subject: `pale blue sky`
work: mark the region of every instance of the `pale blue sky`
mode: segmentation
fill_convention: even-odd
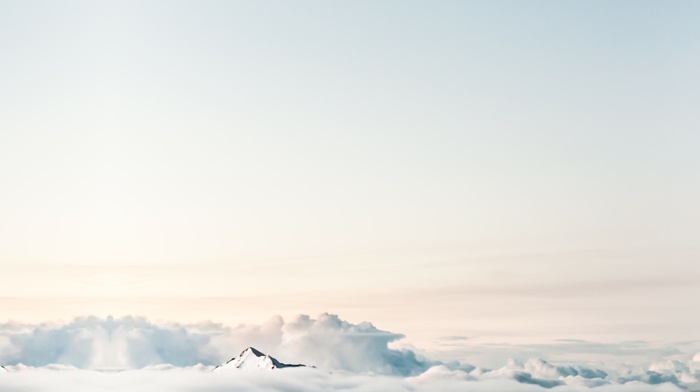
[[[497,329],[507,335],[522,331],[557,337],[618,336],[629,324],[640,325],[639,334],[657,336],[658,322],[684,336],[697,338],[698,314],[667,300],[698,296],[700,216],[700,110],[700,5],[696,2],[593,1],[477,2],[218,2],[65,2],[9,1],[0,4],[0,261],[6,273],[0,279],[0,296],[28,301],[38,297],[79,298],[80,306],[66,299],[49,318],[82,313],[160,312],[153,317],[253,319],[276,313],[332,311],[356,321],[369,319],[422,338]],[[170,313],[157,302],[176,297],[220,297],[224,308],[236,301],[241,316],[203,314],[199,305]],[[5,299],[1,309],[38,319],[47,305]],[[450,331],[416,322],[414,332],[404,326],[417,308],[429,313]],[[140,309],[133,302],[156,304]]]

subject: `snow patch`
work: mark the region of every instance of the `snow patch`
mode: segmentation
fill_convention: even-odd
[[[263,353],[252,347],[248,347],[237,356],[233,358],[224,364],[217,367],[213,370],[243,369],[245,370],[252,369],[265,369],[270,370],[275,369],[299,367],[306,367],[302,364],[286,364],[282,363],[273,357]]]

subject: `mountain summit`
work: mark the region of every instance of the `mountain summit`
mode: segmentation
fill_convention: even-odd
[[[248,347],[237,356],[222,365],[217,366],[214,370],[227,369],[275,369],[295,367],[304,367],[307,365],[299,364],[286,364],[282,363],[273,357],[265,354],[252,347]]]

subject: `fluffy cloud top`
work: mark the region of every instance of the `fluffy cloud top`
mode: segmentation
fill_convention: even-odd
[[[599,391],[651,391],[700,390],[700,366],[688,356],[683,360],[662,357],[643,368],[612,364],[605,368],[581,364],[556,364],[536,357],[523,361],[511,360],[497,367],[489,368],[455,361],[446,363],[421,357],[411,350],[392,348],[391,343],[401,339],[403,335],[381,330],[369,323],[353,324],[330,314],[322,314],[317,319],[302,315],[288,322],[277,316],[262,325],[243,325],[227,327],[211,323],[188,325],[173,323],[158,324],[134,317],[100,319],[94,317],[80,318],[66,324],[21,325],[17,324],[0,325],[0,363],[10,365],[0,381],[1,391],[51,390],[55,383],[42,384],[45,379],[60,378],[68,385],[81,384],[73,390],[96,390],[108,385],[126,390],[140,390],[142,383],[153,383],[155,392],[161,387],[168,391],[209,390],[236,390],[235,385],[249,391],[322,391],[343,388],[361,391],[495,390],[534,391],[551,388],[561,391],[580,391],[595,387]],[[224,362],[247,346],[254,346],[286,362],[313,365],[319,369],[278,370],[272,373],[235,373],[227,376],[215,375],[211,371],[214,365]],[[26,374],[42,374],[38,384],[31,387]]]
[[[279,348],[284,354],[316,365],[323,368],[348,370],[358,372],[372,372],[405,376],[419,374],[435,363],[418,357],[415,353],[409,350],[400,350],[389,348],[389,343],[402,338],[403,335],[380,330],[369,323],[352,324],[340,319],[336,315],[324,314],[317,319],[312,319],[308,316],[300,316],[295,320],[283,326],[282,330],[283,336],[282,343]]]
[[[7,324],[0,326],[0,336],[4,337],[5,343],[0,349],[0,363],[39,366],[54,364],[68,365],[83,369],[135,369],[158,364],[172,364],[178,366],[191,366],[196,364],[215,365],[224,361],[248,346],[255,346],[287,362],[301,362],[328,369],[408,376],[418,374],[436,363],[419,358],[413,351],[388,348],[390,342],[401,339],[403,335],[380,330],[369,323],[352,324],[330,314],[324,314],[315,319],[303,315],[288,323],[276,316],[263,325],[241,325],[230,329],[217,324],[184,325],[175,323],[155,324],[142,318],[128,317],[118,319],[86,317],[61,325],[52,324],[26,325]]]
[[[198,363],[215,364],[219,359],[218,353],[209,345],[211,338],[225,331],[220,327],[209,325],[189,326],[174,324],[157,325],[140,318],[127,317],[119,319],[87,317],[77,319],[67,324],[59,325],[50,324],[26,325],[6,324],[0,327],[0,335],[5,337],[5,345],[0,348],[0,360],[4,364],[23,364],[33,366],[43,366],[51,364],[63,364],[85,369],[116,369],[139,368],[153,364],[168,363],[180,366],[186,366]]]

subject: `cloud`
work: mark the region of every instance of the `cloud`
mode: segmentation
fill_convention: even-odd
[[[469,339],[467,336],[456,336],[452,335],[454,336],[445,336],[438,339],[438,340],[449,341],[465,341]]]
[[[407,376],[421,373],[436,363],[419,357],[411,350],[390,349],[389,343],[402,339],[403,335],[380,330],[368,322],[354,324],[341,320],[337,315],[323,314],[317,320],[306,316],[301,316],[283,326],[283,340],[280,349],[284,353],[324,368],[339,369],[357,372],[371,372]]]
[[[85,317],[76,319],[66,324],[51,324],[27,325],[7,324],[0,326],[0,336],[4,337],[5,343],[0,352],[0,360],[4,364],[23,364],[33,366],[43,366],[51,364],[63,364],[85,369],[138,368],[155,364],[168,363],[180,366],[192,365],[197,363],[212,364],[218,363],[219,355],[210,344],[212,337],[223,334],[227,329],[213,324],[187,325],[173,323],[157,325],[142,318],[126,317],[118,319],[108,318]]]
[[[141,392],[223,392],[228,391],[265,392],[320,392],[344,390],[358,392],[455,392],[459,391],[488,392],[504,391],[515,392],[543,392],[547,390],[539,385],[521,383],[507,379],[493,379],[476,381],[470,377],[459,375],[461,371],[444,368],[431,369],[416,377],[375,376],[343,374],[333,374],[313,369],[294,369],[275,371],[212,372],[201,368],[160,368],[128,371],[114,374],[108,374],[92,371],[74,369],[70,370],[25,369],[0,375],[0,389],[4,392],[91,392],[98,390]],[[623,385],[609,384],[595,388],[595,392],[681,392],[678,387],[668,384],[652,386],[635,382]],[[556,392],[578,392],[590,390],[588,386],[572,385],[557,386]]]
[[[399,349],[394,345],[404,335],[379,329],[368,322],[352,323],[327,313],[314,318],[302,314],[288,322],[276,315],[264,324],[227,327],[209,322],[200,324],[154,323],[139,317],[109,318],[84,317],[65,324],[0,324],[0,363],[11,365],[0,381],[0,391],[22,390],[24,384],[4,384],[26,379],[23,374],[40,374],[49,378],[78,376],[80,383],[99,389],[103,382],[124,383],[126,389],[139,390],[140,386],[131,389],[130,378],[155,385],[154,392],[161,386],[169,391],[201,390],[194,381],[189,389],[170,383],[179,378],[187,386],[187,380],[199,380],[207,391],[227,390],[220,376],[211,376],[213,365],[222,363],[248,346],[254,346],[286,363],[302,363],[317,366],[318,370],[306,369],[299,373],[276,371],[272,375],[260,373],[246,374],[234,372],[236,379],[225,381],[249,391],[325,391],[340,387],[362,391],[483,390],[536,391],[553,388],[557,391],[584,391],[594,387],[598,391],[674,391],[679,389],[700,390],[700,366],[691,356],[672,349],[651,351],[645,342],[625,342],[617,349],[623,352],[635,348],[660,355],[642,367],[625,363],[559,363],[535,357],[522,360],[512,359],[491,368],[458,361],[444,362],[423,357],[410,349]],[[550,347],[550,352],[561,353],[572,347],[598,353],[612,351],[612,345],[602,345],[579,341],[563,341]],[[108,375],[103,371],[128,370]],[[153,374],[168,373],[167,380]],[[48,371],[74,375],[58,376]],[[40,386],[23,390],[42,390]]]
[[[527,361],[522,365],[522,369],[536,377],[548,379],[552,379],[568,377],[579,377],[587,379],[605,379],[608,375],[605,371],[598,369],[591,368],[579,365],[567,366],[556,366],[544,360],[533,358]]]
[[[278,315],[261,325],[241,325],[230,328],[211,323],[188,325],[175,323],[157,324],[138,317],[106,318],[87,317],[76,319],[66,324],[51,324],[29,325],[6,324],[0,326],[0,335],[6,339],[0,353],[0,363],[39,366],[62,364],[84,369],[135,369],[157,364],[172,364],[178,366],[191,366],[196,364],[215,365],[225,361],[245,347],[254,346],[289,363],[300,362],[328,369],[356,372],[369,372],[407,376],[421,373],[437,362],[422,359],[411,350],[391,349],[389,343],[403,338],[403,335],[381,330],[366,322],[355,324],[342,320],[337,315],[323,314],[314,319],[304,314],[287,323]]]
[[[469,341],[460,342],[454,341],[448,345],[444,344],[440,345],[443,351],[426,353],[430,356],[442,355],[442,357],[477,363],[487,366],[498,366],[504,363],[508,358],[515,358],[521,361],[525,361],[530,358],[546,358],[553,362],[568,363],[625,363],[637,367],[645,367],[656,361],[669,359],[683,361],[688,361],[700,346],[700,342],[676,342],[660,344],[642,341],[626,341],[614,343],[608,343],[571,339],[562,339],[549,343],[518,344],[496,343],[480,343]]]

